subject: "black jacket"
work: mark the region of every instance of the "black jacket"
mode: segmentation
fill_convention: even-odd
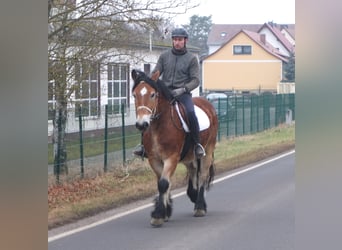
[[[193,54],[189,52],[184,53],[186,54],[177,55],[172,52],[172,49],[169,49],[161,54],[155,67],[153,73],[159,70],[162,79],[168,87],[170,89],[174,89],[184,87],[190,92],[194,89],[199,86],[199,65],[197,57]]]

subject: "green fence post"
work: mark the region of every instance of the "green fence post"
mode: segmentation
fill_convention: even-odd
[[[292,120],[295,120],[295,95],[296,94],[292,93],[290,95],[290,108],[292,111]]]
[[[238,110],[237,106],[238,108],[237,103],[237,97],[235,94],[235,105],[234,103],[235,107],[235,135],[236,137],[238,132],[237,127],[238,113],[237,110]]]
[[[229,106],[229,99],[227,95],[226,102],[226,138],[228,138],[229,134],[229,124],[230,114],[229,116],[231,109]]]
[[[280,117],[281,101],[281,94],[277,94],[276,96],[275,109],[275,127],[279,125],[278,124],[280,123]]]
[[[79,110],[79,129],[80,145],[80,157],[81,173],[81,178],[84,178],[84,163],[83,146],[83,141],[82,124],[82,109],[80,105]]]
[[[257,131],[258,133],[260,129],[259,126],[259,109],[260,95],[258,95],[256,96],[257,104],[257,114],[256,123],[257,127]]]
[[[126,156],[125,139],[125,121],[124,117],[125,113],[125,106],[123,103],[121,106],[122,122],[122,141],[123,157],[123,165],[125,165],[126,160]]]
[[[107,172],[108,168],[107,169],[108,161],[107,163],[108,153],[108,105],[105,105],[105,122],[104,139],[104,172]]]
[[[218,141],[221,141],[221,130],[222,126],[221,111],[221,102],[219,97],[218,102],[217,112],[218,120]]]
[[[58,114],[58,135],[57,152],[57,156],[55,157],[54,166],[54,172],[56,175],[56,182],[59,186],[60,182],[60,176],[61,158],[61,136],[60,136],[62,132],[61,126],[62,120],[62,113],[61,109],[59,109]]]
[[[254,101],[255,97],[254,99],[255,96],[251,96],[250,109],[250,134],[254,133],[253,132],[253,115],[254,117],[253,110],[253,105]]]
[[[243,130],[242,134],[245,135],[245,97],[243,94],[242,99],[242,124],[243,122],[242,126],[242,130]]]

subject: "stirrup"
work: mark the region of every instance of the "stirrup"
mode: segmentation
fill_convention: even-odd
[[[145,157],[147,157],[145,150],[143,145],[139,144],[141,145],[137,145],[133,152],[134,155],[144,158]]]
[[[197,158],[200,158],[206,155],[205,150],[201,144],[199,143],[198,142],[195,146],[195,154]]]

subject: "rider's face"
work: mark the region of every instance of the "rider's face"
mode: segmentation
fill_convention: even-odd
[[[180,49],[184,48],[185,44],[185,38],[183,37],[173,37],[172,39],[173,43],[173,47],[176,49]]]

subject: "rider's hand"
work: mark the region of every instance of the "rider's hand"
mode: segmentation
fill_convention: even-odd
[[[181,95],[186,92],[186,88],[182,87],[183,88],[178,88],[171,91],[171,92],[173,96],[173,97],[177,97],[177,96]]]

